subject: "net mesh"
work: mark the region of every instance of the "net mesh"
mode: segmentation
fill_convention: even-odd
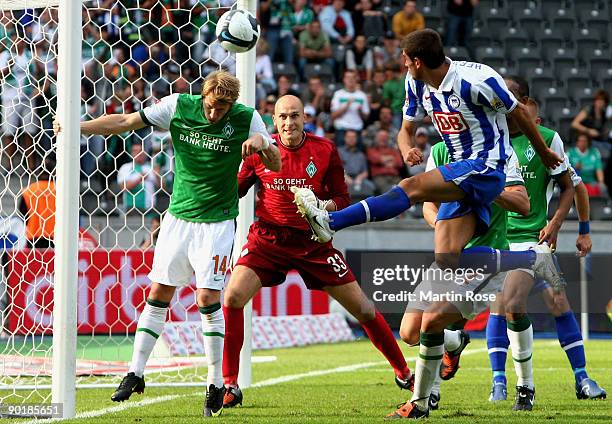
[[[55,140],[52,129],[56,103],[58,12],[55,1],[21,1],[0,1],[0,76],[2,160],[0,167],[0,279],[0,402],[50,402],[53,289],[53,236],[55,201]],[[159,217],[168,207],[173,182],[172,147],[168,132],[150,128],[110,137],[91,136],[80,139],[80,223],[78,299],[77,384],[115,386],[127,369],[137,317],[144,306]],[[235,3],[225,0],[103,0],[83,2],[81,113],[83,121],[105,114],[134,112],[173,92],[199,92],[205,75],[221,66],[235,73],[235,58],[214,41],[215,21]],[[181,384],[205,382],[202,357],[176,356],[159,342],[148,369],[147,384]],[[200,320],[192,287],[178,290],[169,312],[169,321]],[[186,345],[197,343],[198,334],[174,334]]]

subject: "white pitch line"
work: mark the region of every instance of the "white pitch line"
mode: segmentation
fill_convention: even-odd
[[[190,396],[188,395],[163,395],[165,396],[160,396],[129,403],[123,403],[119,405],[92,411],[87,411],[79,413],[73,418],[69,419],[75,419],[92,418],[97,417],[111,413],[118,412],[129,409],[172,400],[183,397]],[[35,424],[43,422],[47,423],[67,420],[67,418],[58,418],[54,419],[46,419],[42,420],[36,419],[20,424]]]
[[[252,385],[251,388],[264,387],[289,382],[306,378],[314,377],[336,373],[349,372],[381,365],[388,364],[388,361],[378,361],[376,362],[370,362],[343,366],[330,369],[312,371],[304,373],[283,376],[261,381]],[[466,350],[461,356],[465,356],[488,351],[486,348],[477,348],[479,349]],[[415,361],[417,357],[406,358],[406,361]]]
[[[388,363],[385,361],[378,361],[376,362],[369,362],[357,364],[347,365],[329,369],[318,370],[302,373],[283,376],[269,379],[261,381],[252,385],[251,388],[265,387],[308,378],[337,373],[349,372],[381,365]],[[97,417],[111,413],[118,412],[125,410],[185,397],[194,396],[191,394],[187,395],[167,395],[119,405],[92,411],[88,411],[77,414],[74,419]],[[60,418],[49,420],[36,420],[27,421],[21,424],[38,424],[42,422],[50,422],[63,421],[66,419]],[[486,352],[486,348],[473,349],[467,350],[461,355],[464,356]],[[408,361],[415,361],[416,357],[405,358]]]

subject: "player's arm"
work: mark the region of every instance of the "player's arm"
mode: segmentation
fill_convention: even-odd
[[[586,187],[581,180],[580,183],[574,187],[575,191],[574,200],[576,207],[579,220],[579,234],[576,241],[577,252],[578,256],[585,256],[592,250],[592,241],[590,235],[590,225],[589,221],[590,217],[590,209],[589,196]]]
[[[495,199],[495,203],[499,206],[509,211],[518,213],[524,216],[528,215],[530,211],[530,201],[524,185],[518,184],[505,187],[503,192]]]
[[[536,125],[530,115],[526,106],[520,103],[518,103],[516,107],[508,114],[516,123],[523,134],[525,134],[540,157],[545,166],[549,168],[555,168],[562,163],[563,158],[549,148],[539,132]]]
[[[163,129],[168,129],[172,118],[175,112],[179,94],[174,94],[163,98],[158,102],[139,111],[129,114],[115,114],[107,115],[88,121],[81,122],[81,133],[87,135],[92,134],[105,135],[120,134],[124,132],[133,131],[149,126],[157,126]],[[61,124],[56,120],[53,125],[56,134],[61,131]]]
[[[560,192],[559,205],[553,217],[546,226],[546,227],[541,230],[539,237],[539,243],[546,242],[554,249],[556,245],[557,237],[562,224],[566,218],[573,201],[574,193],[574,189],[571,181],[569,172],[566,171],[554,176],[555,180],[559,186]]]
[[[120,134],[124,132],[133,131],[143,128],[148,125],[143,120],[139,112],[135,112],[128,114],[117,114],[105,115],[92,120],[81,122],[80,126],[82,134],[87,135],[93,134],[102,135]]]
[[[258,152],[258,156],[259,155],[266,168],[276,172],[280,171],[282,166],[279,148],[274,144],[270,144],[268,149]]]
[[[254,185],[257,180],[257,177],[255,173],[255,168],[253,160],[254,156],[248,156],[242,163],[238,175],[238,189],[239,197],[241,198],[247,194],[250,188]]]
[[[257,154],[261,159],[265,167],[270,170],[276,172],[280,171],[281,167],[281,162],[280,153],[276,145],[271,142],[269,138],[264,136],[260,133],[255,133],[244,142],[242,146],[242,157],[244,159],[253,154]]]
[[[520,165],[516,155],[512,149],[509,154],[507,160],[505,188],[495,201],[496,204],[507,210],[518,213],[524,216],[528,215],[530,211],[530,201],[524,185],[524,181],[520,169]]]
[[[254,110],[252,117],[249,133],[249,137],[242,145],[242,157],[244,159],[253,154],[258,154],[266,168],[277,173],[281,168],[281,162],[280,153],[277,147],[273,142],[259,113]]]
[[[435,229],[436,219],[437,221],[437,216],[439,208],[439,204],[432,202],[423,202],[423,216],[425,220],[429,226]]]
[[[426,114],[416,94],[415,82],[411,78],[407,76],[405,81],[406,99],[403,109],[403,118],[402,125],[399,131],[397,142],[403,159],[408,165],[412,166],[420,164],[423,160],[423,156],[420,150],[415,147],[415,134],[417,126],[416,122],[421,121]]]
[[[587,255],[592,250],[592,241],[590,235],[590,204],[588,191],[581,178],[571,166],[569,166],[570,177],[572,181],[575,190],[574,199],[579,220],[579,233],[576,242],[577,255],[582,257]],[[569,160],[566,155],[566,164],[569,164]]]
[[[403,120],[402,126],[398,133],[397,142],[404,161],[411,166],[420,164],[423,160],[423,156],[421,151],[415,147],[415,143],[414,139],[417,126],[416,122],[407,120]]]

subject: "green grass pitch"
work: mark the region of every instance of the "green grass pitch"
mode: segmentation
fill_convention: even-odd
[[[393,373],[369,341],[259,352],[256,354],[277,355],[276,362],[255,364],[253,368],[253,381],[261,385],[244,390],[244,406],[226,410],[213,422],[226,423],[349,423],[384,422],[384,416],[409,397],[409,392],[399,390],[393,382]],[[551,422],[609,423],[612,415],[612,401],[578,401],[574,393],[573,376],[565,355],[555,340],[537,340],[534,355],[536,400],[534,412],[512,412],[515,377],[511,362],[507,362],[509,381],[509,401],[493,404],[487,402],[490,386],[490,373],[484,340],[474,340],[466,351],[456,378],[448,382],[443,382],[440,409],[431,413],[429,420],[452,423],[476,423]],[[166,388],[148,387],[143,395],[133,395],[129,401],[118,405],[110,401],[111,389],[82,389],[77,391],[77,413],[81,418],[62,422],[77,423],[202,423],[203,388]],[[588,373],[605,388],[612,389],[612,374],[610,366],[611,341],[590,341],[586,343]],[[404,352],[410,360],[409,365],[413,368],[416,348],[403,347]]]

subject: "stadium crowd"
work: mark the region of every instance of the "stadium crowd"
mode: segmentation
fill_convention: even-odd
[[[394,141],[402,121],[405,70],[399,46],[400,37],[429,24],[418,3],[410,0],[400,3],[387,0],[261,0],[258,5],[262,34],[256,48],[257,107],[272,133],[274,102],[283,94],[297,94],[304,100],[308,131],[334,140],[344,162],[347,182],[354,200],[385,191],[402,177],[424,171],[422,167],[406,168]],[[234,3],[227,0],[141,0],[137,9],[130,0],[87,1],[83,10],[83,46],[82,115],[91,118],[104,114],[136,111],[171,92],[199,92],[203,76],[220,66],[235,72],[235,57],[221,48],[214,36],[215,22]],[[16,15],[6,11],[0,15],[0,70],[4,108],[2,173],[12,170],[22,159],[32,172],[52,148],[52,122],[55,105],[57,10],[47,9]],[[172,187],[172,148],[167,132],[147,129],[110,137],[90,136],[81,140],[83,208],[89,212],[112,212],[119,202],[125,212],[159,213],[165,210]],[[607,196],[606,186],[612,183],[612,162],[609,158],[612,109],[607,91],[597,90],[591,104],[580,111],[571,124],[572,132],[562,133],[570,159],[588,186],[592,196]],[[442,18],[447,46],[468,46],[479,0],[447,0]],[[440,139],[427,119],[416,135],[425,156]],[[14,153],[18,144],[24,158]]]

